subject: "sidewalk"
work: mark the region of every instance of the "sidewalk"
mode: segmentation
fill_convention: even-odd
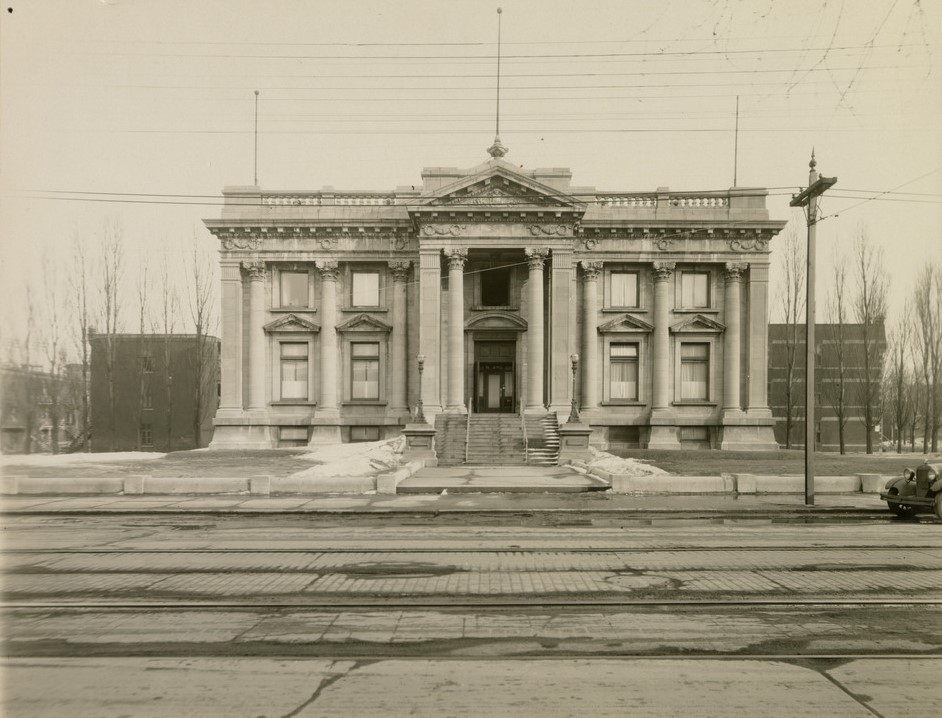
[[[804,506],[804,495],[778,494],[740,496],[730,495],[627,495],[594,492],[590,493],[553,494],[519,493],[367,495],[273,496],[234,495],[198,496],[164,495],[131,496],[111,495],[85,496],[0,496],[0,511],[10,514],[84,513],[99,514],[124,513],[199,513],[222,514],[288,513],[335,514],[443,513],[596,512],[641,516],[645,514],[682,514],[689,517],[735,515],[750,516],[836,514],[889,514],[885,505],[875,494],[827,494],[816,496],[814,506]]]

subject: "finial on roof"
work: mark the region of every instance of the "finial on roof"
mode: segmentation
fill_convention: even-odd
[[[493,144],[488,148],[487,152],[495,159],[503,157],[509,151],[507,147],[502,144],[499,135],[500,111],[500,70],[501,48],[501,22],[502,8],[497,7],[498,21],[497,63],[496,92],[496,116],[495,139]]]
[[[499,136],[495,136],[494,143],[488,148],[487,152],[495,159],[503,157],[509,151],[507,147],[502,144]]]
[[[811,159],[809,163],[810,170],[814,170],[816,167],[815,153],[814,148],[812,150]]]

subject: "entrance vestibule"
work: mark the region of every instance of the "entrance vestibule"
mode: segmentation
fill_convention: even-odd
[[[473,411],[480,413],[513,413],[516,409],[515,355],[516,351],[516,341],[475,341],[474,347],[475,363],[475,386]]]

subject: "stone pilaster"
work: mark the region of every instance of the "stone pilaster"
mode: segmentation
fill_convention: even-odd
[[[671,408],[671,381],[673,374],[673,364],[671,359],[669,330],[671,302],[671,279],[675,265],[673,262],[655,262],[653,266],[654,282],[654,302],[653,359],[652,363],[653,379],[653,389],[650,433],[647,448],[658,449],[669,449],[680,448],[674,414]]]
[[[525,253],[528,259],[529,269],[528,289],[529,293],[529,312],[527,334],[527,391],[525,413],[543,413],[546,409],[544,401],[544,307],[543,275],[544,263],[550,251],[545,248],[526,248]]]
[[[724,315],[726,327],[724,338],[724,367],[723,406],[724,414],[731,412],[739,413],[741,409],[740,390],[741,310],[741,277],[748,267],[748,262],[727,262],[725,266],[725,304]]]
[[[320,334],[319,373],[320,381],[316,415],[320,418],[335,418],[339,416],[338,393],[338,345],[336,328],[337,322],[337,283],[339,276],[337,261],[320,259],[315,262],[319,272],[321,289],[320,298],[320,311],[321,327]]]
[[[221,269],[221,315],[223,319],[221,343],[221,389],[220,406],[216,416],[223,417],[241,416],[243,407],[243,348],[242,337],[243,293],[241,263],[223,262]]]
[[[441,284],[441,248],[428,248],[424,247],[420,249],[419,280],[419,353],[425,357],[424,370],[422,374],[420,391],[425,415],[430,424],[434,426],[435,416],[442,411],[441,386],[442,367],[441,328],[442,319],[441,304],[442,293]]]
[[[453,248],[445,251],[449,266],[449,314],[448,337],[448,387],[447,404],[444,410],[448,413],[466,413],[467,409],[464,400],[464,291],[463,274],[467,256],[467,248]]]
[[[249,346],[248,387],[248,410],[254,414],[264,413],[266,408],[266,356],[267,338],[263,330],[266,315],[265,298],[265,288],[266,266],[264,261],[249,261],[242,264],[249,280],[249,329],[243,333]]]
[[[408,415],[408,408],[406,396],[407,378],[407,294],[406,290],[411,261],[389,261],[388,265],[393,279],[392,304],[392,346],[389,413],[393,415]]]
[[[598,313],[599,309],[598,281],[604,264],[599,261],[582,261],[584,298],[582,371],[582,396],[581,407],[583,411],[591,411],[598,408],[599,400],[599,365]]]
[[[553,249],[549,289],[550,298],[548,335],[549,333],[549,393],[550,411],[555,412],[560,423],[567,418],[571,410],[573,384],[570,357],[573,353],[578,353],[579,340],[575,332],[574,282],[575,268],[571,251]]]

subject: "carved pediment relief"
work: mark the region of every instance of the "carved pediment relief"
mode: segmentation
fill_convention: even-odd
[[[597,328],[599,332],[604,334],[611,333],[648,333],[653,331],[654,326],[643,320],[631,314],[624,314],[602,324]]]
[[[467,321],[465,325],[465,330],[497,330],[523,332],[527,330],[527,322],[520,317],[509,312],[499,311],[491,311],[477,314]]]
[[[673,333],[720,333],[726,330],[725,325],[703,314],[694,314],[671,326],[669,330]]]
[[[511,206],[524,207],[552,208],[557,211],[584,211],[584,204],[568,194],[523,174],[519,174],[505,167],[491,167],[485,171],[470,175],[437,190],[430,196],[426,196],[420,203],[426,207],[465,207],[498,208]]]
[[[359,314],[342,324],[337,326],[337,331],[342,333],[351,332],[382,332],[387,333],[392,330],[392,326],[378,319],[366,314]]]
[[[277,319],[263,326],[265,333],[311,332],[320,332],[320,326],[302,317],[292,314],[288,314]]]

